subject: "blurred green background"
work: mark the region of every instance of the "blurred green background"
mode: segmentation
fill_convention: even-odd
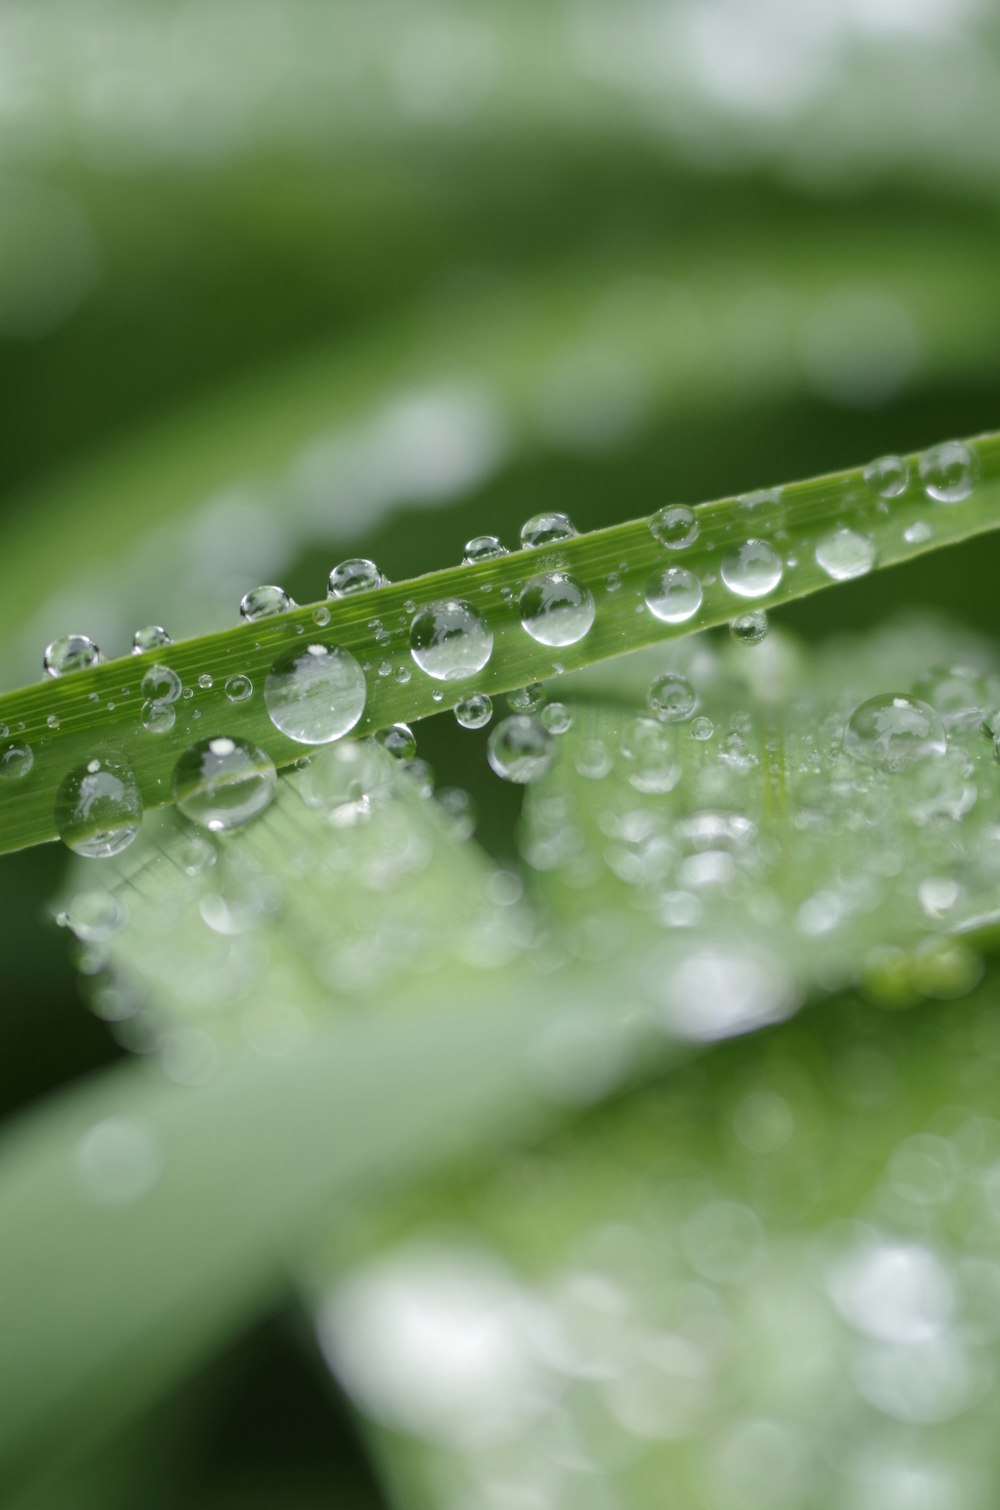
[[[488,529],[511,541],[522,518],[544,506],[566,510],[581,529],[854,463],[997,425],[1000,381],[1000,10],[988,0],[593,0],[555,5],[228,0],[4,0],[0,5],[0,677],[5,688],[39,675],[43,644],[67,630],[91,632],[108,655],[124,653],[138,623],[164,622],[176,638],[233,622],[241,592],[277,579],[301,602],[321,595],[329,566],[353,552],[372,556],[393,579],[457,560],[466,536]],[[151,1427],[157,1458],[141,1432],[75,1504],[379,1504],[360,1448],[294,1341],[295,1317],[269,1325],[216,1365]],[[53,849],[18,856],[1,866],[0,1106],[8,1114],[120,1052],[107,1028],[86,1013],[48,907],[65,858]],[[994,632],[1000,543],[990,537],[782,610],[778,618],[808,636],[876,622],[897,605],[927,604]],[[422,748],[443,777],[473,785],[449,719],[422,730]],[[508,854],[510,802],[483,800],[482,842]]]

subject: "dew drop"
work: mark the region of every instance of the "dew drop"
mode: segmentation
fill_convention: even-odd
[[[918,761],[943,756],[948,748],[942,720],[930,705],[920,700],[900,695],[883,694],[864,701],[851,715],[844,730],[843,749],[857,761],[888,773],[896,773]]]
[[[507,549],[495,535],[481,535],[472,538],[465,544],[463,562],[467,565],[473,565],[485,560],[493,559],[508,554]]]
[[[925,543],[931,539],[932,533],[930,526],[925,521],[915,521],[904,530],[904,539],[908,544],[916,545]]]
[[[13,781],[26,777],[31,771],[34,761],[34,756],[30,745],[15,742],[8,745],[0,751],[0,780]]]
[[[161,734],[169,732],[174,726],[176,719],[176,712],[172,703],[147,700],[142,705],[140,713],[140,721],[148,733]]]
[[[228,678],[224,685],[225,694],[228,700],[233,703],[241,703],[249,699],[253,693],[253,684],[251,679],[243,674],[238,674]]]
[[[923,453],[919,462],[920,480],[926,494],[936,501],[948,504],[959,502],[967,498],[973,490],[978,476],[978,461],[974,452],[962,441],[955,440],[943,443]]]
[[[170,634],[161,626],[151,625],[136,630],[133,635],[132,654],[139,654],[163,647],[172,643]]]
[[[104,858],[117,854],[130,845],[139,832],[143,811],[143,800],[133,774],[126,762],[117,758],[96,757],[66,775],[57,791],[54,812],[56,828],[64,843],[77,854],[90,858]]]
[[[320,605],[313,609],[312,616],[313,622],[320,627],[326,627],[330,622],[331,617],[330,610],[324,605]]]
[[[848,528],[838,528],[825,535],[818,543],[815,550],[815,561],[832,580],[841,581],[859,577],[870,571],[875,561],[876,552],[874,544],[869,538]]]
[[[500,722],[490,735],[487,747],[487,758],[492,769],[501,779],[518,784],[528,784],[541,778],[548,770],[552,760],[551,736],[539,718],[526,714],[515,714]]]
[[[428,605],[419,611],[412,622],[410,630],[411,655],[418,667],[433,679],[443,681],[463,680],[476,674],[486,666],[492,653],[493,635],[484,618],[467,602],[455,599],[446,599]]]
[[[181,695],[183,689],[180,676],[171,668],[157,663],[150,667],[143,676],[140,686],[141,695],[148,701],[159,704],[169,704],[175,702]]]
[[[370,813],[373,800],[387,791],[391,782],[392,762],[376,743],[354,740],[321,751],[310,761],[303,775],[300,790],[303,800],[309,807],[326,813],[337,826],[347,826],[364,818]]]
[[[409,725],[399,722],[375,732],[374,740],[394,758],[403,761],[409,761],[417,756],[417,741],[413,731]]]
[[[457,703],[454,709],[454,715],[460,726],[469,729],[483,728],[490,721],[493,711],[492,701],[488,695],[483,693],[475,693]]]
[[[690,729],[691,737],[700,742],[705,742],[712,738],[714,731],[714,726],[711,719],[703,715],[693,719]]]
[[[61,726],[61,722],[58,716],[54,714],[47,715],[46,721],[47,727],[52,730],[58,730]]]
[[[359,722],[366,703],[367,689],[364,671],[351,653],[339,647],[310,643],[284,652],[276,659],[266,677],[264,687],[264,701],[271,723],[291,740],[308,745],[329,743],[343,736]]]
[[[572,715],[569,708],[563,703],[557,701],[549,703],[543,707],[539,715],[543,724],[550,734],[559,735],[568,731],[572,726]]]
[[[650,530],[656,540],[662,545],[673,550],[679,550],[692,546],[699,534],[699,523],[692,509],[682,505],[666,506],[653,515],[650,520]]]
[[[868,487],[880,497],[886,499],[898,497],[905,491],[909,480],[909,470],[906,461],[899,456],[888,455],[872,461],[864,470],[863,477]]]
[[[507,703],[514,712],[535,712],[541,707],[545,699],[545,690],[543,684],[536,682],[510,692],[507,696]]]
[[[653,574],[646,583],[644,596],[646,605],[656,618],[663,622],[673,624],[686,622],[696,614],[702,602],[703,594],[701,582],[695,574],[684,568],[673,567]]]
[[[519,608],[522,626],[533,639],[546,646],[563,646],[577,643],[585,637],[594,622],[596,610],[593,596],[587,588],[565,573],[553,572],[530,579],[520,593]]]
[[[207,673],[203,673],[198,676],[198,686],[203,690],[210,690],[213,686],[213,678]]]
[[[172,778],[172,792],[177,807],[189,819],[212,832],[228,831],[248,823],[268,807],[275,794],[277,779],[273,762],[263,750],[246,740],[220,735],[201,741],[187,749],[177,761]]]
[[[520,533],[520,541],[523,548],[535,548],[555,544],[576,536],[577,530],[566,514],[555,512],[538,514],[528,519],[522,526]]]
[[[295,606],[291,598],[283,588],[272,584],[258,587],[247,592],[242,599],[240,605],[240,615],[245,622],[255,622],[287,611]]]
[[[103,658],[97,645],[86,635],[70,634],[53,641],[46,649],[44,655],[44,673],[50,677],[58,677],[71,673],[92,668],[101,662]]]
[[[676,672],[667,672],[656,678],[651,685],[647,694],[647,703],[652,713],[662,722],[675,722],[684,721],[692,715],[697,701],[694,689],[686,677]]]
[[[760,539],[750,539],[737,549],[729,553],[722,562],[721,572],[722,580],[728,589],[738,596],[751,599],[766,596],[780,584],[783,573],[781,558],[770,544]]]
[[[768,634],[769,622],[765,609],[755,609],[734,618],[729,625],[731,635],[739,644],[750,647],[760,644]]]
[[[377,565],[367,558],[351,558],[340,563],[331,570],[328,581],[328,598],[339,598],[359,592],[372,590],[385,584],[387,580]]]

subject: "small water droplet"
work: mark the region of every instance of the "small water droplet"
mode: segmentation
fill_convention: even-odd
[[[374,742],[353,740],[321,750],[309,763],[303,775],[300,790],[303,801],[311,808],[324,812],[339,827],[346,827],[367,817],[376,798],[388,791],[392,776],[393,764],[383,748]]]
[[[296,605],[284,589],[274,584],[260,586],[248,591],[240,602],[240,617],[247,622],[255,622],[287,611]]]
[[[696,614],[701,605],[703,595],[701,582],[695,574],[684,568],[672,567],[653,574],[646,583],[644,595],[646,605],[656,618],[663,622],[673,624],[686,622]]]
[[[44,655],[44,670],[46,675],[53,678],[94,667],[101,662],[103,658],[97,645],[87,636],[78,634],[70,634],[53,641],[46,649]]]
[[[61,722],[58,716],[54,714],[47,715],[46,721],[47,727],[52,730],[58,730],[61,726]]]
[[[465,544],[463,562],[467,565],[473,565],[485,560],[492,559],[508,554],[507,549],[495,535],[481,535],[472,538]]]
[[[483,617],[467,601],[447,599],[426,606],[417,613],[410,627],[410,645],[412,658],[420,669],[436,680],[447,681],[462,680],[477,674],[489,661],[493,647],[493,634]]]
[[[536,641],[547,646],[563,646],[577,643],[585,637],[594,622],[596,607],[590,590],[563,572],[552,572],[530,579],[520,593],[519,606],[522,627]]]
[[[841,581],[859,577],[870,571],[875,562],[876,552],[874,542],[865,536],[848,528],[838,528],[825,535],[818,543],[815,550],[815,560],[824,572],[834,580]]]
[[[699,523],[693,510],[680,504],[662,508],[651,517],[649,524],[651,532],[658,543],[672,550],[680,550],[688,547],[696,541],[699,533]]]
[[[312,616],[313,622],[321,627],[327,626],[330,622],[331,617],[330,610],[324,605],[320,605],[313,609]]]
[[[483,693],[475,693],[457,703],[454,709],[454,715],[460,726],[469,729],[479,729],[489,723],[493,712],[492,702],[489,696]]]
[[[685,676],[676,672],[668,672],[657,677],[650,686],[647,696],[648,706],[655,716],[663,722],[675,722],[687,720],[694,711],[697,699],[694,688]]]
[[[213,678],[208,673],[203,673],[198,676],[198,686],[203,690],[210,690],[213,685]]]
[[[135,630],[133,637],[132,654],[141,654],[168,645],[172,643],[171,637],[163,627],[158,625],[151,625]]]
[[[227,699],[233,703],[241,703],[249,699],[253,693],[253,683],[249,676],[238,674],[228,678],[225,683],[224,689]]]
[[[373,737],[377,743],[396,759],[404,761],[412,760],[417,754],[417,740],[411,727],[404,723],[396,723],[377,731]]]
[[[56,794],[54,815],[56,828],[64,843],[77,854],[90,858],[104,858],[117,854],[132,843],[139,831],[143,812],[143,800],[133,774],[126,762],[117,758],[96,757],[72,771],[64,778]]]
[[[536,682],[515,690],[507,694],[507,701],[510,708],[517,712],[533,712],[538,710],[545,701],[545,690],[542,683]]]
[[[30,773],[34,762],[34,756],[30,745],[15,742],[7,745],[0,753],[0,779],[10,781],[22,779]]]
[[[690,729],[691,737],[697,741],[703,742],[712,738],[714,731],[714,726],[710,718],[703,715],[695,718],[692,722]]]
[[[552,758],[551,736],[538,718],[532,715],[516,714],[505,719],[496,726],[488,738],[487,757],[492,770],[502,779],[517,784],[528,784],[541,778],[549,768]]]
[[[212,832],[223,832],[242,826],[263,812],[274,798],[277,780],[275,768],[268,754],[249,741],[228,736],[215,736],[193,745],[181,755],[174,768],[172,786],[174,801],[181,812],[189,819]]]
[[[766,596],[780,584],[783,573],[781,558],[771,545],[760,539],[752,538],[726,556],[721,567],[722,580],[728,589],[738,596],[751,599]]]
[[[543,707],[539,715],[543,724],[550,734],[559,735],[568,731],[572,726],[572,715],[569,708],[563,703],[557,701],[549,703]]]
[[[734,618],[729,625],[732,638],[744,646],[751,647],[761,643],[768,633],[769,623],[766,611],[762,609],[755,609]]]
[[[913,545],[922,544],[931,539],[932,531],[929,525],[923,521],[915,521],[904,530],[904,538],[907,543]]]
[[[87,943],[105,943],[123,928],[127,920],[127,911],[123,902],[107,891],[85,891],[74,896],[65,915],[65,922],[79,941]]]
[[[157,663],[150,667],[143,676],[140,686],[141,694],[148,701],[159,704],[169,704],[175,702],[181,695],[183,689],[180,675],[170,667]]]
[[[930,705],[920,700],[900,695],[884,694],[865,700],[851,715],[844,730],[843,749],[859,762],[889,773],[897,773],[915,762],[944,755],[948,749],[942,720]]]
[[[531,517],[522,526],[520,533],[520,541],[523,548],[535,548],[552,545],[576,536],[577,530],[566,514],[555,512],[546,512]]]
[[[352,654],[341,647],[312,643],[283,652],[275,661],[265,679],[264,700],[270,721],[280,732],[299,743],[311,745],[328,743],[340,738],[357,724],[365,708],[367,687],[363,670]]]
[[[921,456],[918,469],[921,483],[927,495],[936,501],[948,504],[959,502],[970,496],[976,483],[979,469],[978,460],[971,448],[962,441],[955,440],[946,442],[927,451]]]
[[[176,710],[171,703],[151,701],[147,700],[142,705],[140,713],[140,721],[148,733],[161,734],[169,732],[174,726],[176,719]]]
[[[340,598],[354,593],[372,590],[386,584],[387,580],[377,565],[371,560],[364,558],[351,558],[340,563],[330,571],[328,583],[328,598]]]
[[[864,483],[881,498],[886,499],[900,496],[906,489],[909,481],[909,469],[905,460],[899,456],[887,455],[871,462],[863,471]]]

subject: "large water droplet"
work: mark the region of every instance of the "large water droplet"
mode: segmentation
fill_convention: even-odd
[[[522,590],[518,601],[522,626],[533,639],[546,646],[564,646],[576,643],[584,638],[593,624],[596,611],[593,596],[587,588],[565,573],[553,572],[530,579]]]
[[[173,796],[179,810],[189,819],[212,832],[223,832],[242,826],[263,812],[273,799],[277,778],[273,763],[267,754],[249,741],[226,736],[216,736],[195,744],[183,753],[175,765],[172,781]]]
[[[46,649],[44,655],[44,671],[47,676],[58,677],[74,672],[89,669],[101,662],[103,658],[97,645],[86,635],[70,634],[53,641]]]
[[[925,492],[934,500],[948,504],[962,501],[970,495],[976,483],[979,468],[977,456],[963,441],[947,441],[925,452],[919,460],[919,477]]]
[[[386,579],[377,564],[367,558],[351,558],[334,567],[329,574],[328,587],[328,598],[340,598],[357,592],[373,590],[385,584]]]
[[[133,637],[132,654],[140,654],[172,644],[171,637],[163,627],[158,625],[151,625],[135,630]]]
[[[896,773],[917,761],[944,755],[947,749],[946,736],[941,719],[930,705],[920,700],[900,695],[885,694],[868,699],[851,714],[844,731],[843,749],[860,762],[886,772]]]
[[[65,844],[77,854],[92,858],[105,858],[119,853],[134,840],[140,828],[143,811],[143,800],[131,769],[123,760],[107,757],[96,757],[66,775],[57,792],[54,812],[56,828]]]
[[[454,715],[460,726],[469,729],[477,729],[489,724],[493,710],[491,698],[485,693],[474,693],[458,702],[454,709]]]
[[[733,639],[744,646],[751,647],[761,643],[768,633],[769,623],[766,611],[762,609],[755,609],[734,618],[729,626]]]
[[[909,470],[906,462],[903,458],[893,455],[888,455],[872,461],[864,470],[863,476],[865,482],[879,497],[887,499],[899,496],[906,490],[909,478]]]
[[[13,742],[0,750],[0,779],[10,781],[18,780],[28,775],[32,769],[34,758],[31,746],[23,743]]]
[[[701,606],[703,594],[700,580],[695,574],[684,568],[672,567],[651,576],[645,585],[645,601],[648,608],[658,620],[672,624],[685,622],[693,617]]]
[[[449,681],[466,679],[482,670],[489,661],[493,646],[493,634],[483,617],[467,601],[448,599],[433,603],[421,609],[412,621],[410,632],[411,654],[418,667],[435,680]]]
[[[270,720],[278,730],[296,742],[309,745],[329,743],[343,736],[359,722],[366,703],[367,687],[363,670],[351,653],[339,647],[312,643],[297,646],[279,655],[265,678],[264,701]]]
[[[650,686],[647,696],[647,702],[650,709],[658,719],[664,722],[683,721],[690,717],[694,711],[697,701],[695,691],[689,680],[679,672],[667,672],[656,678]]]
[[[866,536],[847,528],[838,528],[825,535],[818,543],[815,550],[815,558],[818,565],[834,580],[841,581],[861,576],[871,570],[875,560],[876,552],[874,543]]]
[[[576,528],[566,514],[555,512],[537,514],[529,519],[521,526],[520,539],[522,547],[533,548],[552,545],[571,538],[577,534]]]
[[[687,548],[695,542],[699,533],[699,523],[692,509],[682,505],[666,506],[653,515],[650,520],[650,530],[656,540],[662,545],[670,549],[677,550]]]
[[[176,719],[176,712],[174,706],[167,702],[159,702],[147,700],[142,705],[140,713],[140,719],[144,728],[149,732],[155,734],[161,734],[169,732],[174,726]]]
[[[233,703],[240,703],[248,700],[253,695],[253,683],[249,676],[241,673],[227,678],[224,687],[224,691],[228,700]]]
[[[783,568],[781,558],[770,544],[761,539],[750,539],[737,549],[729,553],[723,561],[721,572],[723,583],[737,596],[750,599],[762,597],[774,590],[782,582]]]
[[[158,704],[169,704],[175,702],[181,695],[183,689],[181,679],[177,672],[171,668],[160,664],[154,664],[145,673],[140,684],[141,695],[150,702]]]
[[[463,561],[467,565],[473,565],[485,560],[497,558],[508,554],[507,549],[495,535],[480,535],[469,540],[465,545]]]
[[[497,725],[488,739],[487,755],[490,766],[501,779],[518,784],[527,784],[539,779],[549,768],[552,758],[551,736],[539,719],[533,715],[517,714],[507,718]]]
[[[245,594],[240,603],[240,615],[246,622],[254,622],[287,611],[295,606],[293,601],[284,589],[279,586],[271,584],[261,586],[251,590]]]

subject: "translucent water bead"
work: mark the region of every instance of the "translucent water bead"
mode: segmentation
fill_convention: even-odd
[[[702,603],[703,594],[701,582],[693,572],[679,567],[672,567],[652,575],[646,583],[644,594],[647,607],[654,616],[662,622],[676,624],[688,621],[696,614]]]
[[[566,514],[555,512],[538,514],[528,519],[522,526],[520,533],[520,541],[523,548],[535,548],[552,545],[576,536],[577,530]]]
[[[44,653],[44,671],[47,676],[55,678],[78,671],[89,669],[101,662],[103,658],[97,645],[86,635],[71,634],[60,638],[48,645]]]
[[[105,858],[119,853],[135,839],[142,821],[143,800],[132,770],[124,760],[107,757],[95,757],[66,776],[57,791],[54,812],[56,828],[64,843],[77,854],[90,858]]]
[[[284,589],[276,585],[270,584],[255,588],[246,593],[240,602],[240,615],[244,621],[253,622],[285,612],[294,607],[293,601]]]
[[[30,745],[14,742],[0,748],[0,780],[15,781],[26,777],[31,771],[34,761],[34,754]]]
[[[543,777],[552,762],[552,737],[541,721],[533,715],[517,714],[507,718],[497,725],[489,737],[487,749],[488,762],[495,773],[504,780],[517,784],[528,784]]]
[[[751,599],[766,596],[780,584],[783,574],[783,564],[779,555],[769,543],[763,540],[751,538],[724,558],[721,570],[722,579],[728,589],[738,596]]]
[[[690,717],[695,709],[697,700],[695,690],[686,677],[676,672],[667,672],[656,678],[650,686],[647,696],[647,702],[651,712],[662,722],[684,721]]]
[[[650,530],[657,542],[669,549],[680,550],[691,546],[697,539],[699,532],[699,524],[693,510],[683,505],[675,505],[662,508],[650,518]]]
[[[768,633],[769,623],[766,611],[762,609],[754,609],[736,617],[730,623],[729,628],[733,639],[745,646],[750,647],[760,644]]]
[[[171,637],[163,627],[158,625],[151,625],[136,630],[133,635],[132,654],[141,654],[171,644]]]
[[[864,480],[870,489],[883,499],[888,499],[900,496],[906,490],[909,479],[909,467],[904,459],[894,455],[888,455],[875,460],[866,467],[863,474]]]
[[[838,528],[825,535],[818,543],[815,549],[815,561],[831,579],[838,581],[847,580],[864,575],[871,570],[876,558],[876,550],[873,541],[866,536],[847,528]]]
[[[386,579],[378,566],[371,560],[364,558],[352,558],[342,562],[331,570],[328,581],[328,598],[338,598],[358,592],[372,590],[386,583]]]
[[[493,635],[485,620],[471,604],[458,599],[447,599],[427,605],[417,613],[411,625],[410,636],[411,655],[418,667],[434,680],[449,681],[465,679],[478,673],[487,665],[493,650]]]
[[[175,765],[172,781],[173,797],[178,808],[189,819],[212,832],[228,831],[246,824],[265,810],[273,799],[277,780],[275,767],[267,754],[249,741],[227,736],[216,736],[195,744],[183,753]]]
[[[495,535],[480,535],[469,540],[465,545],[463,559],[463,564],[473,565],[485,560],[494,559],[508,554],[507,549]]]
[[[843,748],[855,760],[885,772],[896,773],[919,761],[943,756],[948,748],[942,720],[930,705],[920,700],[901,695],[885,694],[866,700],[851,715],[844,730]]]
[[[532,578],[521,591],[519,605],[522,627],[537,642],[550,647],[565,646],[579,642],[587,635],[594,621],[596,610],[593,596],[588,589],[566,573],[552,572]]]
[[[925,452],[920,459],[918,468],[921,485],[928,496],[936,501],[948,504],[959,502],[967,498],[972,492],[978,476],[978,459],[970,447],[960,440],[946,442]]]
[[[326,744],[340,738],[356,726],[365,708],[367,693],[365,674],[355,657],[348,650],[319,643],[296,646],[278,656],[264,680],[264,703],[272,724],[290,739],[306,745]]]
[[[480,729],[491,721],[493,710],[492,701],[488,695],[483,693],[475,693],[455,704],[454,715],[460,726],[469,729]]]
[[[375,741],[395,759],[402,761],[410,761],[417,756],[417,740],[411,727],[404,723],[396,723],[376,732],[374,736]]]

